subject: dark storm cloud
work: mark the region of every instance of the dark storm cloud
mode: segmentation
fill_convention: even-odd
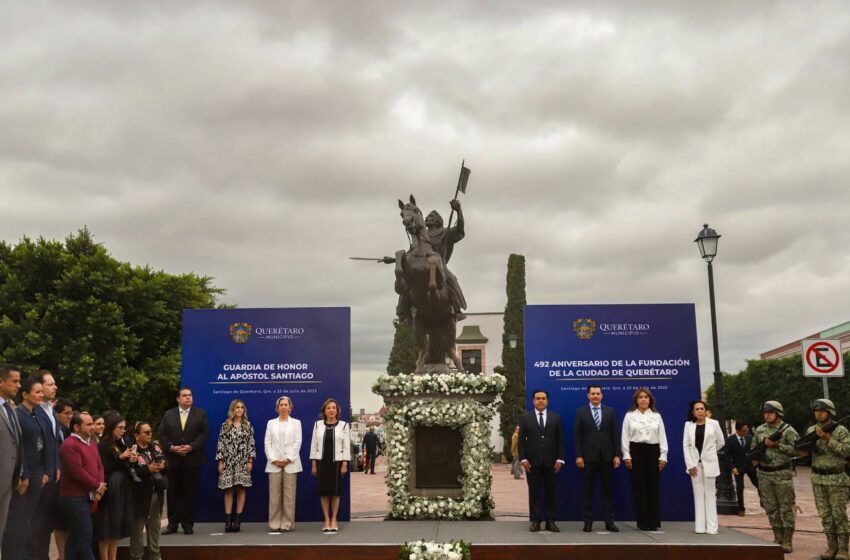
[[[692,240],[706,220],[723,234],[716,264],[722,368],[735,372],[760,352],[848,319],[839,303],[850,276],[847,179],[850,163],[850,12],[841,2],[621,2],[478,3],[290,2],[101,4],[5,3],[0,23],[0,191],[5,211],[0,237],[13,242],[23,235],[62,237],[86,224],[119,258],[179,272],[192,270],[215,277],[230,302],[245,306],[351,305],[352,357],[358,388],[354,403],[375,404],[365,388],[376,372],[383,371],[392,338],[392,268],[348,260],[347,256],[387,256],[406,244],[395,201],[413,192],[426,210],[436,208],[447,217],[461,158],[474,170],[464,201],[468,233],[452,262],[473,311],[503,310],[505,267],[509,252],[526,254],[529,303],[696,302],[702,357],[711,358],[705,271]],[[703,359],[703,381],[709,383],[712,364]]]

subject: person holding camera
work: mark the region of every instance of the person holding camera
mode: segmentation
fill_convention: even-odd
[[[130,524],[132,481],[139,478],[136,470],[138,455],[135,449],[126,447],[122,441],[126,431],[127,421],[118,413],[106,416],[106,425],[103,436],[98,445],[98,450],[102,461],[108,489],[103,499],[99,504],[94,516],[94,535],[97,540],[100,560],[117,560],[117,548],[119,540],[130,536]]]
[[[134,431],[138,457],[136,471],[141,481],[134,485],[132,499],[132,513],[130,543],[130,560],[142,560],[144,555],[145,541],[143,533],[146,533],[149,560],[161,560],[159,544],[161,531],[161,519],[164,502],[164,493],[167,487],[165,454],[160,445],[153,440],[152,426],[147,422],[137,422]]]

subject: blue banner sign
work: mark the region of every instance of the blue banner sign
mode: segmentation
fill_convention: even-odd
[[[257,452],[252,475],[253,486],[248,489],[243,521],[264,522],[268,519],[268,476],[265,472],[264,439],[268,420],[278,417],[274,404],[280,396],[289,396],[293,403],[292,417],[301,420],[303,441],[300,455],[304,470],[297,479],[296,521],[319,521],[323,519],[315,479],[310,473],[309,451],[313,427],[325,398],[334,398],[340,403],[340,418],[350,422],[350,308],[290,308],[285,309],[252,309],[186,310],[183,314],[183,346],[181,384],[193,388],[194,406],[206,409],[210,422],[210,436],[206,444],[207,461],[202,470],[199,486],[196,520],[200,522],[223,521],[223,496],[217,485],[218,477],[215,458],[218,435],[232,399],[243,399],[255,434]],[[348,483],[346,478],[345,492],[341,499],[339,520],[348,520],[350,511]]]
[[[699,368],[694,304],[638,304],[634,305],[529,305],[525,307],[525,344],[527,409],[532,410],[532,391],[539,388],[548,391],[550,409],[561,414],[565,432],[567,454],[566,469],[558,478],[559,517],[568,520],[581,520],[581,471],[576,467],[573,449],[573,427],[577,409],[588,405],[587,392],[590,384],[601,385],[604,404],[614,408],[620,429],[636,389],[647,386],[656,398],[656,405],[663,418],[669,447],[668,463],[661,476],[660,503],[662,521],[692,520],[694,515],[691,483],[684,464],[682,443],[689,402],[700,398]],[[628,471],[623,464],[615,473],[615,512],[618,520],[634,520],[635,513]],[[601,496],[598,487],[595,493],[595,520],[602,520]]]

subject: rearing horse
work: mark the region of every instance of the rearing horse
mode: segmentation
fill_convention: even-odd
[[[411,240],[409,251],[396,251],[395,268],[395,290],[397,294],[407,294],[412,304],[414,334],[419,352],[415,373],[425,373],[426,362],[437,371],[445,368],[445,357],[449,357],[459,371],[464,371],[462,363],[455,351],[455,335],[456,331],[454,313],[447,289],[442,259],[432,246],[422,213],[411,194],[409,203],[398,201],[403,224]]]

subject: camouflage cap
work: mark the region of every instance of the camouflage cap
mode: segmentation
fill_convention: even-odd
[[[812,402],[810,407],[812,411],[823,410],[827,410],[831,415],[836,416],[836,410],[834,404],[831,400],[827,399],[817,399]]]
[[[784,409],[782,405],[779,401],[770,400],[763,403],[761,409],[762,412],[776,412],[780,417],[784,417]]]

